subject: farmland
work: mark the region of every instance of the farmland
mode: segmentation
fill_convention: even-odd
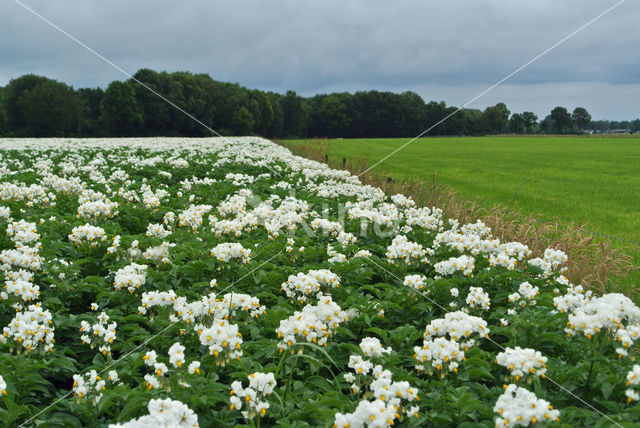
[[[451,186],[461,198],[476,201],[485,206],[497,204],[517,209],[528,215],[542,215],[548,219],[557,218],[564,222],[586,222],[594,232],[640,241],[640,175],[637,170],[640,163],[640,137],[472,137],[422,138],[413,142],[376,167],[372,172],[405,179],[435,180],[439,183]],[[328,156],[335,158],[364,159],[371,166],[410,139],[363,139],[359,140],[329,140]],[[287,140],[295,144],[314,144],[313,140]]]
[[[435,207],[418,207],[411,198],[363,184],[350,174],[292,154],[288,150],[260,138],[209,139],[148,139],[34,140],[0,140],[0,248],[4,289],[0,294],[0,418],[6,426],[280,426],[386,427],[391,426],[525,426],[542,422],[555,426],[635,426],[640,420],[640,366],[635,364],[640,342],[640,308],[622,294],[595,295],[564,277],[567,255],[553,248],[534,254],[525,244],[497,240],[483,222],[460,224]]]
[[[470,202],[489,209],[498,206],[512,212],[553,224],[570,234],[577,227],[584,231],[584,238],[593,237],[597,240],[610,240],[612,247],[630,256],[634,266],[640,266],[640,180],[637,167],[640,163],[640,136],[599,136],[537,136],[501,137],[475,137],[421,138],[404,147],[371,170],[372,174],[410,182],[418,180],[436,184],[454,191],[457,201]],[[409,141],[409,139],[364,139],[360,140],[286,140],[285,145],[298,152],[299,148],[315,149],[317,159],[327,154],[333,165],[340,165],[341,159],[348,159],[357,173],[376,163]],[[631,274],[610,276],[606,287],[618,291],[634,294],[640,279],[640,272],[623,269]]]

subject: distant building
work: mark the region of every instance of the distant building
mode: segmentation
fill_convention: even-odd
[[[611,129],[607,131],[606,132],[606,133],[611,134],[631,134],[631,129],[625,128],[623,129]]]

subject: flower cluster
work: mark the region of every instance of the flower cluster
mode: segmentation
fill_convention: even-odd
[[[99,243],[99,241],[105,241],[107,238],[104,230],[100,227],[94,226],[87,223],[86,225],[74,227],[72,230],[72,233],[68,236],[69,240],[75,244],[76,246],[80,246],[86,244],[90,245],[92,247],[96,247]]]
[[[246,249],[239,243],[222,243],[219,244],[211,250],[211,255],[215,257],[222,262],[227,262],[232,259],[240,259],[244,263],[249,263],[251,259],[251,249]]]
[[[172,305],[176,298],[176,293],[172,290],[166,292],[160,292],[156,291],[146,292],[142,294],[141,304],[138,308],[139,314],[146,314],[148,309],[150,309],[156,306],[163,307]]]
[[[280,340],[277,344],[281,351],[292,345],[299,340],[314,343],[325,346],[328,338],[339,325],[349,319],[351,314],[343,310],[329,297],[318,293],[317,297],[319,301],[316,306],[308,304],[300,311],[296,311],[293,315],[286,319],[280,321],[280,325],[276,331]]]
[[[249,175],[238,173],[229,173],[225,175],[225,180],[231,182],[236,186],[242,186],[248,184],[253,183],[255,179],[254,177]]]
[[[459,257],[453,257],[445,261],[439,262],[435,264],[434,268],[437,273],[442,276],[451,275],[458,271],[467,276],[471,276],[471,274],[475,268],[475,261],[474,257],[463,255]]]
[[[211,322],[221,319],[230,320],[236,316],[238,310],[242,310],[248,313],[251,317],[256,318],[261,314],[266,313],[266,308],[260,304],[259,299],[246,294],[238,293],[228,293],[221,297],[217,297],[215,293],[212,293],[207,296],[203,296],[200,301],[189,302],[183,297],[177,297],[173,305],[174,310],[180,318],[188,324],[193,323],[197,318]],[[216,286],[216,280],[212,280],[212,286]],[[172,314],[172,321],[178,320]]]
[[[488,294],[480,287],[470,287],[470,289],[466,299],[466,302],[469,307],[473,309],[478,308],[484,310],[490,310],[490,298]]]
[[[252,212],[247,214],[243,214],[233,219],[227,219],[219,220],[214,216],[209,216],[209,221],[211,226],[211,231],[215,233],[217,237],[221,237],[223,235],[232,235],[238,238],[242,236],[243,232],[256,230],[258,225],[258,219]]]
[[[31,305],[25,310],[17,312],[15,316],[3,330],[3,334],[0,338],[0,343],[5,343],[10,339],[16,342],[19,347],[26,349],[28,353],[34,351],[40,347],[42,351],[52,351],[54,344],[54,330],[51,313],[47,310],[43,310],[39,303]]]
[[[316,232],[319,228],[325,235],[338,236],[342,232],[344,232],[342,225],[338,222],[329,221],[329,220],[321,218],[317,218],[310,223],[310,227]]]
[[[40,289],[38,285],[33,284],[33,273],[22,269],[15,271],[9,271],[5,272],[5,283],[4,290],[0,292],[0,300],[15,299],[20,307],[25,302],[30,302],[33,300],[37,300],[40,294]]]
[[[369,361],[357,355],[351,355],[348,365],[356,374],[347,373],[343,376],[347,382],[351,383],[351,388],[354,394],[363,392],[365,397],[372,397],[372,400],[364,399],[360,401],[354,412],[345,414],[337,413],[334,418],[334,426],[343,428],[352,427],[387,427],[395,424],[395,420],[402,420],[404,415],[418,417],[418,406],[406,407],[419,399],[418,390],[405,381],[397,382],[393,381],[391,371],[385,369],[380,365],[375,365]]]
[[[16,248],[4,250],[0,252],[0,263],[2,263],[0,270],[7,271],[14,267],[27,269],[36,271],[40,269],[44,260],[39,254],[39,248],[36,246],[27,246],[21,243],[16,243]]]
[[[493,410],[499,415],[496,419],[496,426],[503,427],[527,426],[532,423],[548,421],[559,421],[559,411],[554,409],[548,402],[542,399],[538,399],[535,394],[525,389],[513,384],[505,387],[505,391],[498,399]]]
[[[464,350],[460,350],[460,344],[452,339],[447,339],[443,337],[438,337],[434,339],[425,339],[422,347],[418,346],[414,347],[414,358],[418,363],[415,368],[420,372],[425,371],[431,372],[426,364],[430,362],[431,368],[435,369],[439,372],[445,368],[457,374],[459,362],[464,361],[465,357]]]
[[[250,420],[257,416],[261,417],[265,415],[269,405],[265,398],[271,395],[276,385],[276,382],[273,373],[267,373],[255,372],[248,376],[249,384],[245,389],[240,381],[236,381],[232,382],[231,387],[230,400],[231,404],[230,409],[241,411],[244,418]],[[246,410],[242,410],[244,404]]]
[[[112,254],[116,252],[118,249],[120,245],[121,237],[120,235],[116,235],[116,236],[112,238],[112,245],[106,249],[108,254]]]
[[[327,250],[328,262],[332,264],[337,263],[343,263],[347,261],[347,259],[346,255],[339,252],[335,250],[333,246],[330,244],[327,245]]]
[[[457,220],[448,220],[452,227],[451,229],[440,233],[435,237],[433,245],[435,249],[445,246],[457,250],[460,254],[468,250],[475,256],[481,253],[490,254],[500,251],[500,242],[496,239],[492,239],[491,234],[491,229],[487,227],[480,221],[473,223],[466,224],[460,227]]]
[[[99,351],[104,355],[110,355],[111,345],[116,337],[117,322],[113,322],[109,323],[109,316],[103,312],[98,315],[98,322],[92,325],[85,320],[81,321],[81,328],[80,328],[82,344],[89,344],[92,349],[97,345],[99,346]]]
[[[518,264],[518,260],[510,256],[503,252],[495,254],[491,254],[489,258],[490,266],[492,267],[497,266],[501,266],[506,268],[512,272]]]
[[[572,312],[579,308],[584,306],[592,297],[592,291],[585,291],[581,285],[570,284],[565,295],[558,296],[553,298],[554,306],[560,313]]]
[[[146,366],[153,367],[153,374],[146,374],[144,377],[146,383],[146,387],[150,390],[159,388],[167,385],[166,377],[170,374],[170,368],[164,363],[158,361],[158,355],[155,350],[150,350],[142,357]],[[183,376],[184,372],[181,370],[185,362],[184,349],[186,348],[176,341],[171,347],[168,352],[170,362],[174,367],[178,374],[178,381],[183,388],[189,386],[185,381]],[[187,370],[189,374],[200,374],[200,361],[192,361],[188,366]]]
[[[448,312],[444,318],[436,319],[432,320],[426,327],[423,339],[428,340],[434,337],[443,337],[447,336],[454,341],[460,342],[461,346],[466,348],[474,345],[475,341],[472,337],[473,335],[486,336],[489,332],[486,321],[481,318],[470,315],[463,311]]]
[[[29,244],[40,239],[40,236],[37,231],[35,223],[26,222],[26,221],[22,219],[17,222],[12,222],[7,225],[6,235],[10,237],[11,241],[15,243]]]
[[[7,394],[7,390],[6,392],[7,385],[2,376],[0,374],[0,392],[1,394],[6,396]]]
[[[359,346],[365,356],[374,358],[379,357],[386,353],[388,355],[391,351],[391,347],[384,348],[380,343],[379,339],[371,337],[365,337],[360,342]]]
[[[145,285],[148,265],[140,265],[132,262],[131,264],[120,269],[115,274],[113,285],[116,291],[126,287],[130,293],[132,293],[141,286]]]
[[[158,208],[162,199],[170,195],[166,190],[162,189],[158,189],[154,192],[148,185],[141,185],[142,197],[142,201],[144,205],[147,209]]]
[[[634,365],[631,371],[627,375],[627,380],[626,385],[635,387],[640,385],[640,365]],[[625,393],[627,397],[628,402],[640,400],[640,395],[637,391],[632,388],[628,388]]]
[[[629,322],[636,323],[640,322],[640,309],[627,297],[618,293],[610,293],[592,299],[568,315],[568,322],[565,331],[570,336],[576,334],[583,334],[588,338],[604,329],[606,329],[614,332],[618,329],[623,327],[623,322]]]
[[[566,271],[566,267],[562,267],[568,260],[567,254],[562,251],[549,248],[545,250],[543,258],[537,258],[529,260],[528,263],[533,266],[541,268],[546,278],[556,272],[562,273]]]
[[[425,284],[426,278],[424,275],[417,274],[415,275],[409,275],[405,276],[403,283],[404,286],[407,286],[413,288],[417,290],[421,290],[423,289]]]
[[[547,358],[543,356],[540,352],[533,349],[516,347],[512,348],[507,347],[504,351],[498,354],[496,359],[496,363],[507,368],[517,382],[522,377],[533,374],[544,377],[546,370],[546,366]]]
[[[229,215],[233,215],[238,216],[238,215],[246,213],[247,204],[247,200],[244,196],[237,194],[226,197],[226,199],[218,204],[217,209],[221,216],[225,217]]]
[[[118,213],[117,207],[118,209],[119,204],[110,200],[105,198],[106,199],[87,201],[79,205],[77,212],[77,216],[83,218],[88,221],[94,221],[101,218],[114,218]]]
[[[434,252],[430,249],[424,249],[421,244],[409,241],[407,237],[403,235],[398,235],[393,239],[391,244],[387,248],[386,256],[389,263],[390,264],[396,263],[402,261],[406,263],[411,263],[417,261],[424,263],[428,263],[427,255],[430,255]]]
[[[182,367],[183,362],[184,364],[185,359],[183,351],[186,349],[179,342],[175,342],[170,348],[168,352],[169,354],[171,364],[178,368]]]
[[[373,255],[372,254],[369,250],[359,250],[359,251],[352,255],[352,259],[359,258],[369,258]]]
[[[518,293],[517,291],[518,297],[522,297],[524,299],[520,303],[521,306],[524,307],[528,304],[532,306],[536,304],[536,298],[540,293],[538,287],[533,286],[528,282],[524,282],[519,285]]]
[[[628,356],[628,351],[639,338],[640,340],[640,323],[633,323],[617,330],[615,336],[617,341],[622,344],[622,348],[617,348],[616,351],[620,357],[624,356]]]
[[[310,270],[307,274],[303,273],[299,273],[296,275],[290,275],[287,281],[282,284],[281,288],[290,299],[303,303],[311,297],[314,297],[323,291],[323,288],[327,288],[339,287],[340,283],[340,278],[334,273],[326,269],[319,270]]]
[[[153,399],[149,401],[148,408],[149,414],[123,424],[111,424],[108,428],[156,428],[163,427],[186,428],[198,428],[198,416],[182,402],[168,399]]]
[[[433,207],[434,208],[422,207],[420,208],[410,208],[404,212],[406,219],[406,225],[411,226],[418,226],[423,228],[423,229],[435,232],[438,231],[442,231],[443,227],[443,219],[442,221],[443,212],[441,209]]]
[[[146,236],[149,237],[160,238],[162,239],[168,236],[172,233],[171,230],[167,230],[162,224],[149,224],[147,227]]]
[[[141,254],[144,259],[149,260],[155,261],[157,263],[161,263],[166,264],[170,262],[169,255],[170,257],[169,249],[177,245],[166,241],[161,244],[157,246],[148,248]]]
[[[195,232],[202,226],[203,222],[203,215],[209,212],[214,208],[210,205],[192,205],[186,210],[185,210],[178,215],[178,225],[181,227],[189,227]]]
[[[11,212],[10,208],[2,206],[0,206],[0,221],[4,222],[8,222],[12,221]]]
[[[198,333],[200,342],[203,346],[208,347],[210,355],[214,355],[216,364],[224,366],[230,359],[239,359],[242,355],[242,351],[241,346],[243,342],[242,335],[238,330],[238,325],[229,323],[227,320],[219,319],[214,321],[210,327],[206,328],[200,325],[194,327]]]
[[[100,401],[106,388],[106,382],[108,381],[114,384],[119,380],[118,373],[114,370],[108,371],[108,376],[106,380],[102,379],[96,370],[91,370],[84,375],[73,374],[73,381],[72,392],[79,402],[90,397],[95,405]]]

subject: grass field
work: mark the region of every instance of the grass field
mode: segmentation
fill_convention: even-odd
[[[619,238],[612,242],[617,246],[627,246],[633,255],[636,266],[640,264],[640,137],[546,137],[528,136],[524,137],[468,137],[422,138],[413,142],[374,168],[372,172],[402,179],[434,180],[438,183],[451,186],[461,199],[474,200],[480,205],[488,207],[498,204],[510,208],[514,208],[526,215],[539,215],[546,220],[558,219],[562,223],[583,222],[590,231]],[[332,159],[364,160],[371,166],[408,141],[404,139],[362,139],[326,140],[328,156]],[[318,144],[317,140],[289,140],[293,144]]]

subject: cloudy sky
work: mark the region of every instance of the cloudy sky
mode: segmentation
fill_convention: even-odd
[[[181,0],[126,0],[19,0],[30,7],[131,74],[142,67],[170,71],[184,70],[209,74],[216,80],[237,82],[246,87],[281,92],[292,89],[305,96],[329,92],[366,90],[415,91],[426,100],[443,100],[450,105],[461,105],[619,1],[617,0],[399,0],[395,1],[367,0]],[[632,119],[640,117],[640,1],[627,0],[614,10],[469,106],[481,109],[503,100],[513,113],[531,109],[542,118],[556,105],[587,108],[595,119]],[[126,80],[125,76],[20,6],[15,0],[3,0],[0,15],[0,86],[25,73],[42,74],[78,87],[106,87],[112,80]]]

